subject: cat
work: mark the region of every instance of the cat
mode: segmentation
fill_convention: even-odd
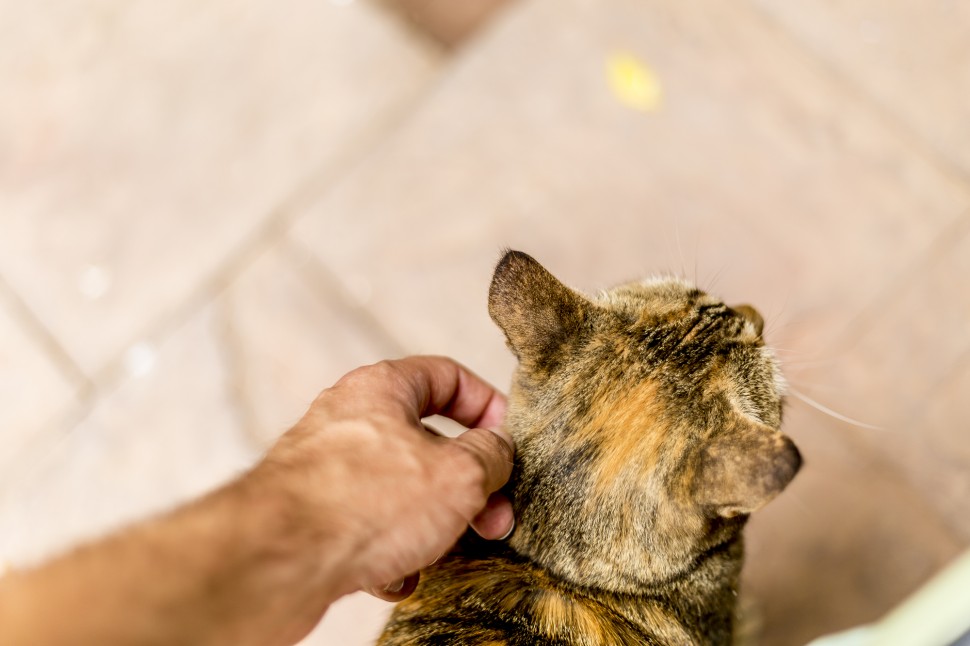
[[[469,532],[452,552],[422,572],[421,582],[412,596],[397,605],[378,642],[379,646],[465,645],[490,646],[566,646],[731,644],[743,551],[742,530],[750,514],[780,493],[798,472],[802,459],[793,442],[780,432],[784,383],[772,353],[762,341],[763,319],[752,306],[731,307],[678,279],[659,279],[624,284],[591,299],[565,286],[528,254],[509,250],[497,265],[489,290],[488,309],[517,359],[505,425],[517,445],[514,473],[507,487],[518,523],[507,542],[483,541]]]

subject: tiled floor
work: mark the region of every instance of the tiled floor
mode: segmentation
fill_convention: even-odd
[[[356,365],[410,352],[450,353],[501,385],[513,365],[484,307],[491,266],[503,245],[528,250],[574,286],[591,290],[653,271],[681,272],[733,301],[751,301],[763,311],[798,395],[880,429],[846,424],[794,397],[786,427],[803,449],[807,466],[789,492],[752,521],[746,591],[764,646],[788,645],[878,616],[970,543],[966,504],[970,496],[970,291],[970,160],[967,155],[970,85],[969,14],[953,1],[855,3],[755,0],[739,3],[638,0],[524,0],[476,3],[501,9],[460,47],[440,48],[448,15],[404,21],[389,1],[251,3],[155,3],[102,0],[76,12],[49,0],[25,4],[0,0],[0,526],[0,560],[22,563],[188,497],[232,476],[299,415],[316,392]],[[336,606],[309,642],[353,646],[373,638],[387,607],[357,595]],[[625,52],[657,76],[660,102],[633,110],[610,89],[608,63]],[[421,11],[448,11],[429,1]]]

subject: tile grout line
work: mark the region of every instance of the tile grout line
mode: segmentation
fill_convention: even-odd
[[[2,276],[0,276],[0,301],[6,302],[14,319],[39,346],[41,350],[75,389],[75,395],[80,401],[92,395],[96,389],[94,380],[88,375],[84,371],[54,334],[31,309],[26,302]]]
[[[228,288],[240,271],[285,237],[297,219],[301,208],[314,201],[323,199],[363,165],[387,146],[387,141],[433,97],[459,67],[458,63],[467,55],[465,47],[448,55],[422,41],[423,50],[441,61],[428,79],[415,88],[395,107],[374,121],[372,126],[363,129],[335,160],[325,162],[304,177],[268,214],[224,259],[208,276],[198,281],[199,288],[190,291],[182,301],[147,325],[131,340],[163,338],[207,303],[212,301]],[[100,367],[90,379],[99,391],[110,392],[123,380],[123,352]],[[514,11],[502,11],[483,31],[488,32]],[[381,13],[395,24],[400,24],[382,8]],[[475,40],[485,36],[479,32]]]
[[[753,0],[748,0],[747,4],[755,14],[759,15],[766,26],[783,35],[785,41],[808,58],[827,77],[839,86],[841,90],[875,116],[887,130],[896,136],[911,149],[930,167],[944,177],[960,185],[970,195],[970,171],[952,159],[931,142],[926,140],[907,120],[884,108],[874,95],[863,89],[837,67],[833,62],[758,3]]]
[[[445,54],[453,54],[470,47],[474,47],[481,34],[489,29],[489,25],[506,13],[510,12],[517,2],[524,2],[528,0],[515,0],[503,1],[494,6],[460,39],[452,43],[448,43],[438,36],[424,24],[410,15],[407,9],[394,0],[374,0],[372,4],[403,26],[410,33],[428,43],[438,51]]]
[[[423,46],[434,51],[440,55],[447,55],[448,49],[445,45],[427,31],[419,26],[415,21],[409,19],[401,10],[396,8],[388,0],[373,0],[368,4],[387,19],[397,25],[403,31],[416,40],[420,41]]]
[[[281,244],[293,251],[293,255],[299,255],[303,265],[293,262],[288,255],[286,260],[302,280],[332,296],[341,304],[344,310],[364,332],[381,346],[382,350],[401,357],[407,353],[405,345],[399,341],[366,306],[359,303],[352,297],[336,273],[313,253],[301,242],[287,235],[281,240]]]
[[[925,139],[903,118],[883,108],[873,95],[854,83],[827,58],[760,5],[748,2],[754,13],[760,15],[765,24],[784,36],[791,46],[804,54],[827,77],[878,119],[885,128],[916,154],[931,169],[959,186],[965,193],[970,191],[970,173],[933,144]],[[855,344],[876,319],[879,309],[886,306],[901,289],[911,289],[916,282],[919,271],[934,266],[970,232],[970,209],[965,208],[950,221],[942,226],[939,233],[922,252],[913,257],[908,268],[886,282],[884,287],[854,318],[846,327],[846,332],[836,338],[832,345],[843,350]],[[871,451],[872,447],[879,444],[853,434],[847,434],[849,444],[861,451],[865,451],[884,473],[926,502],[949,536],[962,545],[961,534],[913,483],[908,475],[900,469],[881,451]],[[956,360],[952,369],[940,383],[948,382],[959,374],[960,366],[970,365],[970,349]]]
[[[282,239],[296,221],[301,208],[315,200],[323,199],[349,176],[387,145],[387,140],[418,112],[454,72],[456,59],[463,57],[460,51],[446,57],[423,40],[419,46],[437,61],[437,67],[397,105],[376,119],[353,138],[334,159],[323,163],[294,184],[292,190],[284,194],[277,204],[223,259],[208,275],[201,278],[182,300],[160,314],[128,341],[149,340],[158,343],[202,308],[228,289],[240,272]],[[117,390],[125,381],[123,349],[118,355],[109,359],[89,377],[83,373],[85,387],[78,393],[75,420],[65,424],[62,431],[48,433],[56,444],[63,441],[96,404],[99,398]],[[400,24],[389,16],[393,24]]]
[[[366,161],[383,149],[388,139],[418,111],[446,75],[450,65],[441,65],[442,69],[431,74],[429,79],[418,86],[396,107],[375,121],[354,138],[336,158],[323,163],[295,185],[248,235],[232,249],[209,275],[201,278],[185,297],[134,335],[132,340],[143,339],[158,340],[164,338],[204,306],[213,301],[227,290],[242,270],[283,239],[306,206],[325,197]],[[93,374],[91,382],[98,385],[99,394],[108,393],[116,389],[124,380],[123,352],[108,361]]]

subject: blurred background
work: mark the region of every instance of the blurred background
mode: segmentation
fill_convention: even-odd
[[[251,464],[325,386],[360,363],[417,352],[451,354],[503,388],[514,364],[486,311],[487,282],[503,245],[528,251],[569,284],[588,291],[657,272],[680,273],[731,302],[751,302],[763,313],[793,389],[785,428],[801,447],[807,465],[787,493],[752,520],[743,595],[750,630],[764,646],[787,645],[878,617],[970,544],[970,4],[956,0],[744,0],[728,3],[711,0],[282,0],[0,2],[0,567],[24,565],[212,488]],[[389,608],[383,602],[356,595],[337,604],[307,643],[357,646],[372,642]]]

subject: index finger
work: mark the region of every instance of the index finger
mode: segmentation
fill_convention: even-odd
[[[371,394],[394,401],[402,405],[405,411],[423,417],[435,414],[446,416],[467,427],[497,428],[501,423],[506,410],[506,399],[503,394],[464,366],[449,358],[438,356],[413,356],[402,359],[386,361],[361,369],[367,371],[389,370],[397,379],[380,378],[376,375],[371,387]]]

